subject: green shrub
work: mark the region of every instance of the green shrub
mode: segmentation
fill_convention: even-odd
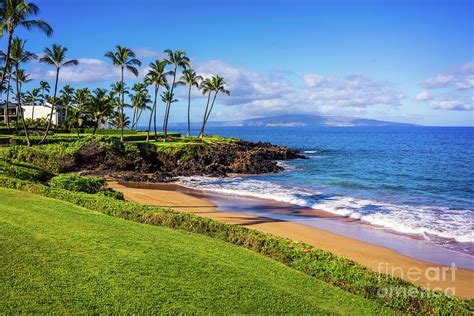
[[[114,190],[110,188],[107,188],[97,193],[97,195],[101,196],[110,197],[119,200],[124,200],[124,196],[122,192],[114,191]]]
[[[290,240],[274,236],[240,226],[219,222],[188,213],[180,212],[122,201],[105,196],[87,194],[56,189],[22,180],[0,176],[0,187],[18,189],[69,202],[88,209],[110,215],[142,223],[161,226],[201,234],[250,249],[295,269],[360,296],[380,302],[386,306],[406,313],[417,314],[469,314],[473,311],[468,301],[455,297],[449,297],[440,292],[435,293],[421,288],[399,278],[380,274],[370,270],[352,261],[332,254],[303,243],[297,243]],[[413,290],[414,296],[396,295],[381,298],[377,293],[385,288],[397,288],[409,291]]]
[[[52,188],[56,189],[60,189],[77,192],[82,192],[92,194],[94,194],[104,190],[107,185],[106,181],[102,179],[93,177],[82,177],[78,175],[72,174],[62,174],[52,178],[49,183]]]
[[[45,182],[49,180],[53,175],[49,172],[34,166],[29,165],[24,163],[16,163],[10,162],[0,159],[0,175],[8,176],[16,178],[23,180],[28,180],[34,182]]]

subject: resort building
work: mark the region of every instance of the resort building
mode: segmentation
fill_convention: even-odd
[[[25,119],[32,119],[45,118],[49,119],[51,111],[51,104],[47,102],[43,103],[27,104],[22,105],[23,112]],[[8,113],[8,118],[10,122],[17,120],[17,104],[12,102],[8,102],[8,107],[5,102],[0,103],[0,122],[7,123],[7,118],[6,113]],[[60,110],[59,114],[55,109],[53,112],[52,124],[56,125],[60,125],[64,119],[64,115]]]

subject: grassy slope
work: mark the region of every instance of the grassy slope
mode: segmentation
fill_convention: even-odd
[[[0,230],[1,260],[0,311],[5,312],[49,312],[74,313],[82,311],[135,313],[140,312],[234,312],[238,313],[275,312],[310,313],[318,311],[361,314],[386,312],[374,303],[357,297],[286,267],[276,262],[241,248],[205,237],[153,226],[139,224],[103,215],[63,202],[9,189],[0,189]]]

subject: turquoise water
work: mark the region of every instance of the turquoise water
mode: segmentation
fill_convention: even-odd
[[[192,181],[182,180],[183,184],[206,190],[238,195],[271,199],[352,217],[381,228],[427,240],[441,246],[474,256],[474,128],[470,127],[261,127],[228,127],[209,129],[210,133],[253,141],[266,141],[299,149],[307,155],[309,159],[284,162],[285,171],[277,174],[219,179],[204,177],[194,177]]]

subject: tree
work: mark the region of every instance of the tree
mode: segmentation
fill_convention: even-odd
[[[203,126],[202,124],[201,130],[199,136],[202,138],[204,135],[205,127],[214,106],[217,95],[219,92],[223,93],[227,95],[230,95],[230,91],[226,90],[225,87],[226,82],[225,84],[224,78],[217,75],[212,77],[211,80],[206,83],[206,89],[209,89],[209,97],[211,93],[212,90],[215,93],[213,99],[211,106],[207,112],[207,105],[206,107],[206,111],[204,115]],[[209,98],[208,99],[208,105],[209,103]]]
[[[39,11],[38,6],[34,3],[21,0],[0,0],[0,19],[2,34],[5,29],[8,37],[7,42],[7,51],[5,61],[5,68],[9,69],[11,54],[12,43],[14,32],[18,26],[22,26],[29,30],[34,29],[38,29],[43,32],[48,36],[52,36],[53,31],[50,25],[44,21],[32,18],[38,15]],[[1,76],[0,89],[0,94],[2,94],[4,80],[5,82],[6,71],[4,71]]]
[[[67,48],[57,44],[53,44],[51,48],[44,48],[44,56],[40,58],[40,62],[50,65],[54,66],[56,69],[55,84],[49,120],[42,139],[40,142],[41,143],[46,139],[47,135],[52,123],[52,119],[54,112],[55,107],[57,100],[57,90],[58,86],[60,69],[63,67],[66,67],[78,65],[78,61],[73,59],[74,60],[66,60],[66,56]]]
[[[106,118],[107,118],[114,112],[114,107],[111,99],[107,91],[108,90],[97,88],[90,97],[88,101],[88,105],[95,121],[94,127],[93,134],[95,134],[101,123],[105,123]]]
[[[40,88],[42,92],[41,97],[42,97],[42,101],[43,105],[44,105],[46,97],[45,92],[50,92],[50,86],[48,82],[44,81],[40,81]]]
[[[7,84],[3,83],[1,88],[3,91],[7,91],[6,101],[5,118],[8,130],[9,132],[10,130],[10,121],[8,113],[9,113],[9,109],[8,106],[10,98],[10,93],[13,93],[13,89],[11,85],[11,77],[12,67],[11,62],[8,67],[5,65],[2,70],[2,73],[6,71],[6,83]],[[0,51],[0,61],[5,64],[6,57],[6,53],[2,51]]]
[[[31,90],[33,91],[28,91],[26,94],[26,102],[30,104],[32,107],[32,112],[31,119],[34,120],[34,115],[35,103],[39,100],[40,90],[39,88],[35,88]]]
[[[146,140],[147,144],[149,141],[149,137],[151,126],[152,119],[154,116],[154,129],[155,141],[157,141],[156,125],[156,121],[157,95],[158,95],[160,86],[168,86],[166,76],[171,74],[171,71],[166,71],[165,68],[168,63],[166,60],[157,60],[150,64],[150,69],[147,74],[145,78],[145,84],[154,86],[154,98],[152,110],[150,114],[147,132],[147,136]]]
[[[122,114],[120,112],[117,111],[113,112],[111,119],[111,125],[115,127],[115,128],[119,128],[123,126],[122,125],[125,127],[129,126],[131,123],[129,118],[125,113],[123,117],[122,118]]]
[[[140,114],[143,109],[147,107],[147,104],[151,102],[148,92],[146,83],[135,83],[132,88],[133,93],[130,97],[132,102],[132,106],[134,110],[133,113],[133,117],[131,122],[132,126],[132,130],[137,124],[138,126],[138,121],[140,117]]]
[[[31,81],[23,70],[20,69],[20,64],[25,63],[37,58],[36,55],[28,51],[26,51],[25,47],[26,41],[19,38],[14,38],[12,41],[11,54],[12,62],[15,69],[15,78],[17,94],[17,127],[18,125],[18,116],[21,116],[22,121],[26,139],[28,146],[31,146],[29,136],[23,112],[21,105],[21,86],[23,83]]]
[[[167,87],[165,91],[163,91],[161,95],[160,95],[163,102],[166,106],[167,104],[170,109],[171,104],[178,101],[177,99],[174,99],[174,95],[171,91],[169,87]]]
[[[185,69],[189,68],[190,64],[189,59],[186,55],[186,51],[176,50],[172,51],[168,49],[164,52],[169,56],[164,60],[168,64],[173,65],[173,80],[171,86],[170,94],[173,95],[176,81],[177,71],[179,67]],[[165,114],[163,128],[163,142],[164,140],[166,143],[169,115],[170,107],[171,103],[166,105]]]
[[[60,90],[61,95],[61,99],[65,112],[64,120],[63,125],[64,127],[68,128],[68,113],[71,106],[71,103],[73,99],[74,88],[69,85],[65,85],[61,91]]]
[[[180,85],[184,85],[188,86],[188,108],[187,112],[188,124],[188,130],[187,137],[191,136],[190,125],[190,117],[191,95],[191,90],[193,86],[194,86],[199,89],[199,82],[203,80],[202,76],[198,76],[192,69],[187,69],[185,70],[184,70],[179,82],[177,83]]]
[[[121,76],[121,86],[124,87],[124,70],[125,68],[129,71],[136,76],[138,76],[138,70],[136,66],[141,67],[141,62],[135,58],[135,53],[131,49],[117,45],[115,51],[116,52],[109,51],[105,53],[105,57],[107,57],[111,59],[114,66],[120,68]],[[121,114],[120,118],[125,118],[123,117],[125,103],[124,102],[124,92],[122,88],[121,101],[121,108],[120,110]],[[121,124],[121,140],[123,143],[123,124]]]

